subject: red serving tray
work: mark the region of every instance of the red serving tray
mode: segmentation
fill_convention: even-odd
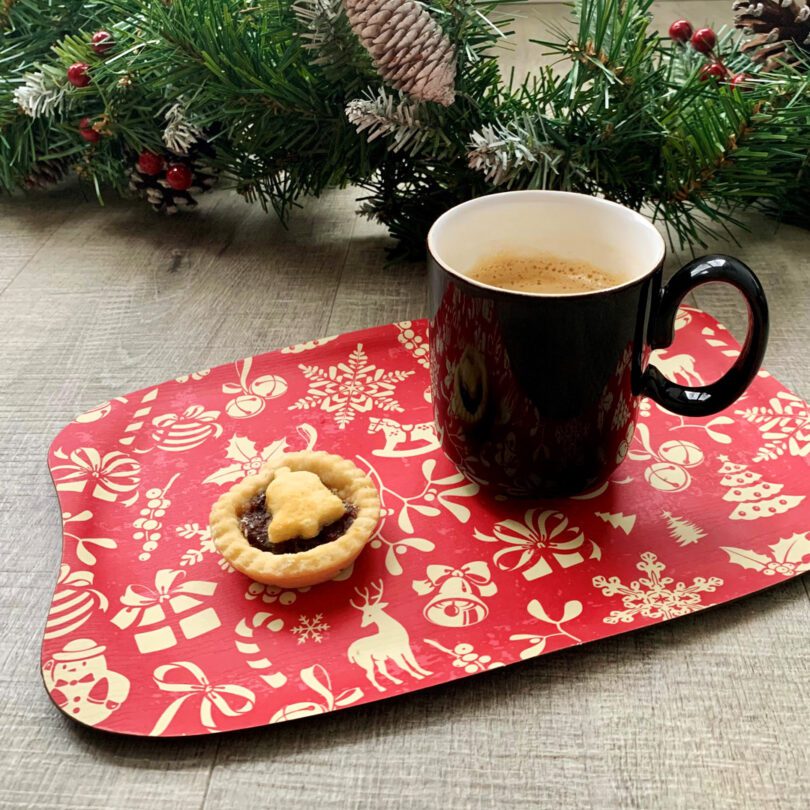
[[[605,486],[575,499],[539,502],[493,500],[455,470],[441,452],[432,421],[425,321],[384,326],[302,344],[189,375],[107,402],[80,416],[55,438],[48,457],[65,524],[62,563],[44,634],[41,666],[46,687],[61,710],[78,722],[111,732],[168,737],[247,728],[337,710],[461,678],[549,652],[665,621],[749,594],[810,570],[810,415],[807,404],[763,371],[742,400],[715,418],[686,421],[646,401],[625,462]],[[334,581],[310,589],[288,590],[257,584],[231,569],[214,549],[207,526],[208,511],[221,492],[277,454],[308,447],[348,456],[370,473],[382,496],[383,516],[378,533],[354,565]],[[697,384],[719,377],[739,349],[725,329],[705,313],[683,309],[675,346],[656,361],[671,378]],[[612,403],[609,419],[628,420],[623,403]]]

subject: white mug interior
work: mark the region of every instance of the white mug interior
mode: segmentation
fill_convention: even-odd
[[[583,294],[594,294],[628,285],[654,272],[664,259],[665,245],[662,236],[650,222],[638,213],[618,204],[590,196],[566,192],[527,190],[500,193],[477,198],[454,207],[438,218],[428,233],[428,248],[434,259],[448,271],[484,288],[497,289],[468,277],[476,265],[486,259],[505,254],[528,258],[541,254],[550,254],[565,260],[589,262],[618,280],[615,285]],[[571,293],[520,293],[520,295],[571,295]]]

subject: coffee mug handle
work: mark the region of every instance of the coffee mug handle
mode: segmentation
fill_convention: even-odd
[[[652,349],[668,348],[674,339],[674,323],[678,308],[684,297],[696,287],[709,282],[725,282],[737,288],[742,294],[748,306],[749,320],[747,337],[739,355],[731,368],[716,382],[700,387],[683,386],[668,379],[651,363],[642,377],[642,392],[673,413],[693,417],[708,416],[726,408],[742,395],[760,368],[766,349],[769,325],[768,307],[763,288],[752,270],[739,260],[726,255],[710,255],[693,260],[678,271],[660,292],[657,305],[653,312],[649,330],[649,343]]]

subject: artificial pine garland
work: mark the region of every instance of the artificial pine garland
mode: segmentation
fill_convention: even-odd
[[[707,233],[736,223],[739,210],[756,206],[807,223],[810,186],[810,74],[807,70],[805,0],[775,0],[734,6],[738,23],[779,43],[778,49],[740,48],[734,37],[676,22],[669,38],[650,31],[649,0],[580,0],[571,28],[533,46],[567,61],[567,70],[541,68],[524,80],[503,79],[497,63],[497,48],[508,40],[509,21],[498,12],[503,0],[256,0],[3,0],[0,12],[0,188],[7,190],[48,182],[69,165],[100,192],[108,185],[124,191],[130,182],[158,208],[171,211],[214,177],[284,217],[303,196],[350,183],[365,189],[360,212],[384,222],[406,252],[420,252],[428,225],[447,207],[474,196],[508,188],[554,188],[597,194],[652,212],[683,242],[700,243]],[[199,155],[205,155],[204,176],[198,173]]]

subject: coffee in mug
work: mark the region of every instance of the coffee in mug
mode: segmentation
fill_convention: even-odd
[[[550,294],[564,294],[591,291],[615,286],[621,283],[621,277],[603,270],[588,261],[570,259],[547,253],[537,253],[533,255],[521,255],[505,252],[485,259],[477,263],[470,272],[470,278],[488,285],[518,292],[536,292]]]
[[[664,240],[654,226],[637,212],[603,199],[565,192],[519,191],[484,196],[451,208],[434,223],[428,237],[431,393],[437,429],[446,455],[471,479],[501,496],[558,497],[584,492],[606,480],[627,454],[634,433],[640,396],[647,396],[674,413],[698,418],[723,410],[740,397],[760,367],[767,341],[768,313],[764,292],[752,271],[733,257],[713,255],[691,261],[663,285]],[[749,310],[749,331],[738,358],[721,379],[705,386],[685,385],[665,377],[650,361],[650,352],[673,343],[675,314],[682,299],[697,286],[714,280],[729,283],[741,292]]]

